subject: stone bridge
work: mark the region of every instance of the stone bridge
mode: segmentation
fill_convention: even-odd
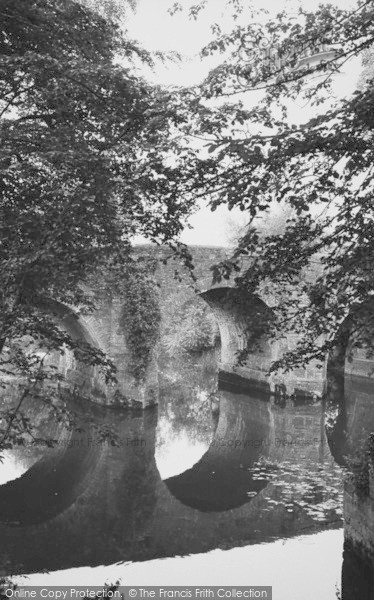
[[[269,367],[283,352],[296,344],[298,337],[290,336],[285,341],[269,344],[266,339],[260,339],[257,350],[248,357],[245,364],[238,366],[237,361],[238,353],[247,346],[248,323],[260,322],[263,315],[270,311],[277,301],[276,293],[266,290],[258,296],[249,296],[243,300],[234,288],[234,279],[237,273],[217,284],[212,283],[212,266],[230,257],[229,251],[219,247],[190,247],[193,258],[195,281],[181,259],[175,257],[169,249],[150,246],[137,246],[136,257],[154,257],[157,265],[154,275],[155,286],[159,289],[160,305],[163,322],[167,322],[172,308],[203,299],[208,304],[216,318],[221,338],[221,357],[219,367],[222,377],[229,381],[234,377],[250,389],[274,391],[277,385],[288,394],[321,394],[325,375],[312,364],[305,369],[298,369],[289,374],[268,374]],[[82,337],[102,350],[113,360],[117,368],[118,385],[109,389],[98,372],[92,369],[79,367],[68,354],[59,359],[59,365],[69,382],[100,403],[110,403],[114,398],[131,399],[145,407],[158,402],[157,348],[149,361],[145,378],[140,382],[130,375],[128,367],[130,356],[126,341],[127,334],[121,322],[122,311],[126,310],[123,299],[114,293],[110,296],[103,294],[99,283],[92,286],[97,308],[92,315],[77,318],[67,309],[61,306],[57,308],[61,322],[73,337]]]

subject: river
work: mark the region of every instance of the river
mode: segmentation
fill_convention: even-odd
[[[161,394],[159,407],[137,413],[99,407],[82,401],[71,407],[79,425],[72,430],[51,420],[42,407],[32,407],[31,412],[39,415],[40,427],[50,432],[57,441],[54,448],[31,446],[8,451],[0,468],[0,572],[20,583],[39,585],[88,585],[121,582],[128,585],[272,585],[274,600],[335,600],[340,597],[343,560],[343,501],[342,470],[331,455],[325,432],[325,412],[321,401],[297,401],[258,395],[223,385],[217,387],[216,367],[210,354],[164,366],[161,378]],[[351,562],[346,557],[345,572],[350,569]]]

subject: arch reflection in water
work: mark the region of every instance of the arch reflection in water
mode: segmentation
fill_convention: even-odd
[[[46,440],[46,444],[32,444],[7,452],[5,462],[0,469],[0,476],[5,479],[8,469],[8,465],[12,465],[13,472],[0,487],[0,523],[22,526],[41,523],[58,515],[71,505],[86,487],[100,453],[100,444],[93,444],[89,433],[91,426],[90,421],[81,414],[78,405],[71,415],[74,425],[68,428],[63,424],[54,423],[50,410],[41,402],[35,399],[28,410],[29,416],[38,409],[40,422],[39,431],[45,431],[39,440]],[[46,424],[49,424],[49,431],[46,437]],[[54,443],[50,447],[51,439]]]
[[[281,528],[293,530],[293,520],[302,520],[301,528],[315,527],[317,523],[341,526],[342,487],[340,469],[335,465],[328,448],[324,430],[324,415],[321,403],[294,405],[291,401],[281,409],[273,400],[221,391],[220,419],[209,449],[195,465],[182,474],[166,479],[165,483],[174,496],[184,504],[201,511],[224,511],[255,501],[261,508],[259,520],[276,511],[281,522],[277,526],[273,523],[267,532],[266,524],[263,533],[274,536]],[[260,531],[256,524],[256,532]]]
[[[248,470],[259,460],[262,452],[262,442],[270,437],[270,417],[268,404],[254,398],[250,398],[250,410],[245,410],[247,398],[243,399],[234,396],[234,403],[230,398],[230,394],[222,394],[220,400],[220,416],[217,428],[208,450],[193,467],[182,474],[168,479],[165,482],[172,494],[184,504],[201,511],[225,511],[241,506],[247,502],[267,485],[267,480],[261,480],[250,474]]]
[[[183,411],[183,392],[179,390],[181,402],[175,404],[175,385],[166,393],[160,409],[160,421],[168,414],[174,431],[185,431],[185,438],[194,442],[205,440],[200,459],[191,469],[162,481],[155,460],[157,410],[137,415],[84,407],[80,414],[85,431],[76,433],[81,443],[61,446],[53,456],[45,457],[13,484],[13,508],[7,513],[10,497],[9,486],[0,486],[1,521],[0,534],[2,542],[0,552],[2,572],[8,573],[63,569],[205,552],[215,548],[231,548],[340,526],[340,493],[337,472],[329,455],[324,436],[321,404],[295,406],[291,403],[283,408],[266,399],[220,391],[219,419],[211,413],[208,395],[210,383],[205,388],[196,378],[200,392],[194,396],[189,387],[189,418]],[[114,429],[116,443],[101,442],[96,430],[100,426]],[[17,500],[25,492],[29,500]],[[163,448],[167,449],[168,441],[163,440]]]

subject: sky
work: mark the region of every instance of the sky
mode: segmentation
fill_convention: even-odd
[[[224,12],[225,0],[208,0],[207,9],[200,14],[198,20],[190,20],[185,14],[177,13],[172,17],[168,11],[174,0],[139,0],[136,12],[130,16],[126,24],[129,34],[136,39],[149,51],[178,52],[184,56],[180,62],[159,66],[154,73],[147,73],[149,79],[164,85],[190,85],[199,83],[217,63],[217,59],[201,60],[198,55],[199,51],[211,38],[211,24],[217,22],[225,29],[229,30],[233,22]],[[238,209],[230,211],[222,205],[214,213],[201,201],[199,210],[189,219],[189,226],[182,234],[181,241],[191,245],[226,246],[232,245],[238,232],[244,228],[247,221],[247,215]],[[342,97],[354,91],[360,71],[360,61],[356,59],[347,64],[344,72],[335,78],[334,89],[336,96]],[[254,7],[265,8],[272,15],[284,8],[292,14],[300,4],[309,9],[317,8],[321,0],[253,0]],[[306,121],[315,114],[307,107],[295,104],[292,110],[292,116],[295,122],[301,123]],[[328,0],[342,8],[348,8],[354,4],[351,0]],[[192,0],[182,0],[182,5],[191,4]],[[249,106],[253,102],[249,94],[247,101]],[[136,244],[145,241],[137,237]],[[241,15],[242,21],[247,17]]]

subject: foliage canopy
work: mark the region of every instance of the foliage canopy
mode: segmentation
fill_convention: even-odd
[[[299,346],[273,367],[293,368],[315,358],[323,362],[348,314],[361,316],[349,319],[358,343],[365,343],[372,311],[364,311],[373,294],[373,86],[368,74],[352,97],[331,102],[332,77],[352,58],[364,53],[369,64],[374,35],[373,1],[360,1],[352,11],[324,4],[315,13],[300,8],[296,16],[283,12],[268,20],[253,11],[247,21],[242,0],[229,1],[234,8],[235,28],[227,34],[214,25],[215,39],[202,50],[202,56],[221,53],[223,60],[199,87],[171,91],[147,84],[138,74],[133,64],[142,61],[152,65],[152,57],[126,37],[118,25],[86,7],[96,2],[77,3],[70,0],[0,0],[1,27],[0,42],[0,263],[0,347],[3,351],[1,367],[6,371],[10,358],[20,370],[36,369],[39,361],[21,350],[25,334],[53,349],[66,345],[90,364],[101,364],[110,378],[114,367],[99,351],[77,343],[57,328],[52,318],[37,309],[45,298],[89,311],[93,305],[84,285],[102,267],[119,278],[129,275],[129,255],[132,237],[138,233],[157,243],[173,243],[183,228],[183,221],[199,198],[207,198],[213,210],[221,204],[247,212],[250,224],[231,259],[215,267],[216,280],[238,270],[237,285],[254,294],[267,285],[283,290],[269,331],[277,336],[289,330],[301,334]],[[281,203],[288,217],[285,229],[268,232],[261,224],[275,203]],[[318,116],[301,123],[292,121],[293,104],[302,100],[319,110]],[[242,255],[250,258],[250,269],[238,272]],[[190,10],[194,19],[204,7],[204,1]],[[146,277],[139,289],[147,289]],[[296,287],[298,295],[287,293]]]
[[[233,4],[236,19],[234,29],[227,34],[215,26],[215,39],[202,50],[202,56],[222,53],[222,60],[201,85],[185,92],[193,116],[183,128],[186,144],[180,151],[180,161],[183,166],[186,198],[206,197],[213,211],[220,204],[239,208],[248,214],[248,228],[231,259],[217,266],[215,276],[218,280],[239,268],[242,255],[250,258],[250,268],[236,278],[239,286],[256,294],[267,284],[281,291],[275,321],[269,326],[275,336],[290,331],[302,335],[297,348],[284,356],[274,367],[292,368],[317,358],[322,365],[327,352],[333,348],[344,320],[351,314],[351,331],[358,343],[369,344],[368,331],[373,320],[373,311],[365,308],[373,295],[374,223],[373,201],[374,173],[373,139],[374,89],[371,76],[363,76],[359,89],[344,99],[332,98],[333,82],[351,58],[365,56],[369,63],[374,39],[374,5],[371,0],[361,1],[350,11],[331,5],[322,5],[314,12],[300,8],[297,14],[280,13],[272,18],[264,16],[263,11],[255,12],[244,23],[244,3],[236,0]],[[275,203],[281,203],[289,214],[285,229],[276,233],[266,233],[262,226]],[[313,108],[315,116],[298,120],[294,118],[295,104]],[[191,139],[205,139],[205,151],[191,156]],[[194,7],[192,15],[203,8],[204,2]]]
[[[37,347],[51,351],[69,347],[80,360],[103,368],[108,379],[113,377],[114,367],[102,352],[81,341],[74,340],[57,326],[53,316],[40,309],[45,299],[87,311],[92,310],[92,300],[86,289],[90,278],[103,268],[119,277],[126,277],[132,238],[139,234],[156,243],[170,243],[179,233],[188,208],[179,200],[177,187],[167,185],[168,140],[176,119],[173,102],[168,93],[148,83],[137,74],[135,63],[144,62],[152,65],[152,57],[129,39],[119,26],[83,5],[71,0],[0,0],[0,280],[0,369],[7,375],[17,372],[27,378],[46,379]],[[33,340],[32,349],[24,342],[26,335]],[[9,422],[9,413],[3,417]]]

